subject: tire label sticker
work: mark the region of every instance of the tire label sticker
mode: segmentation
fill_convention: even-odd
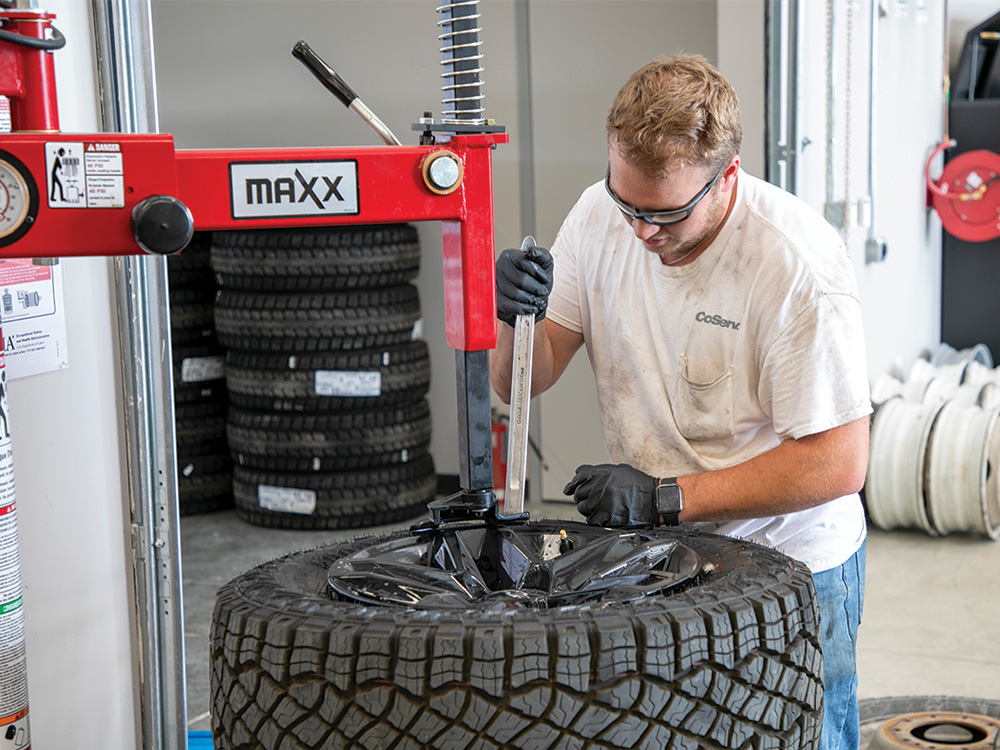
[[[369,397],[381,395],[381,371],[340,371],[318,370],[315,374],[314,389],[317,396],[351,397]]]
[[[207,356],[186,358],[182,360],[181,369],[181,381],[186,383],[200,382],[223,379],[224,377],[225,355],[211,355]]]
[[[327,161],[277,162],[233,162],[229,163],[232,219],[285,218],[304,216],[359,215],[358,169],[356,160],[332,160]]]
[[[317,501],[316,491],[264,485],[258,485],[258,501],[261,508],[272,511],[310,515],[315,512]]]

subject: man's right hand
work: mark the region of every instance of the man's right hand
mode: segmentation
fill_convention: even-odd
[[[496,262],[497,318],[513,326],[519,314],[533,314],[536,322],[544,319],[549,294],[552,290],[554,261],[551,255],[546,249],[533,246],[524,251],[517,249],[507,249],[502,252]]]

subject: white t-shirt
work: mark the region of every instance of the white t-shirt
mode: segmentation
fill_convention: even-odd
[[[851,422],[871,412],[861,312],[852,266],[839,236],[821,216],[795,196],[740,171],[733,210],[713,243],[691,264],[667,267],[635,237],[600,182],[587,189],[565,220],[554,243],[554,286],[546,313],[555,322],[583,335],[596,380],[606,448],[611,462],[630,464],[654,477],[679,476],[724,468],[743,462],[777,446],[782,439],[799,438]],[[774,546],[818,572],[840,565],[859,548],[865,537],[865,519],[856,493],[804,511],[768,518],[690,526]]]

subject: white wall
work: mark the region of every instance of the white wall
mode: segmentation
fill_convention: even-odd
[[[128,550],[128,516],[124,496],[120,373],[110,260],[98,258],[62,260],[69,360],[69,369],[10,382],[9,390],[26,628],[31,731],[34,748],[106,749],[138,746],[137,677],[135,669],[131,566]],[[69,40],[55,58],[61,127],[66,132],[94,132],[98,126],[96,87],[94,81],[92,26],[88,4],[68,0],[48,0],[45,8],[57,14],[56,25]]]
[[[763,94],[765,83],[765,0],[717,0],[717,67],[733,86],[739,98],[744,130],[744,136],[741,151],[741,166],[747,173],[763,178],[765,174],[765,98]]]
[[[945,17],[943,0],[929,0],[925,3],[881,2],[884,13],[878,23],[876,127],[876,231],[889,243],[885,263],[865,263],[865,247],[869,227],[853,219],[841,232],[856,271],[865,324],[866,346],[871,381],[887,371],[908,369],[913,360],[940,340],[941,234],[937,215],[926,209],[923,164],[942,137]],[[867,196],[870,3],[835,0],[833,26],[835,61],[833,92],[833,201],[850,201],[852,209]],[[826,4],[804,4],[802,8],[801,72],[799,109],[800,137],[812,143],[799,151],[799,194],[818,210],[823,211],[827,200],[828,158],[827,57]]]

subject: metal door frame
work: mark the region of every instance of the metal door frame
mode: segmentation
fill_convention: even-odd
[[[177,492],[172,371],[166,260],[159,256],[114,257],[115,282],[121,358],[133,574],[139,658],[140,715],[142,748],[187,749],[187,730],[178,496]],[[102,121],[104,132],[153,133],[158,131],[150,1],[146,0],[92,0]]]

